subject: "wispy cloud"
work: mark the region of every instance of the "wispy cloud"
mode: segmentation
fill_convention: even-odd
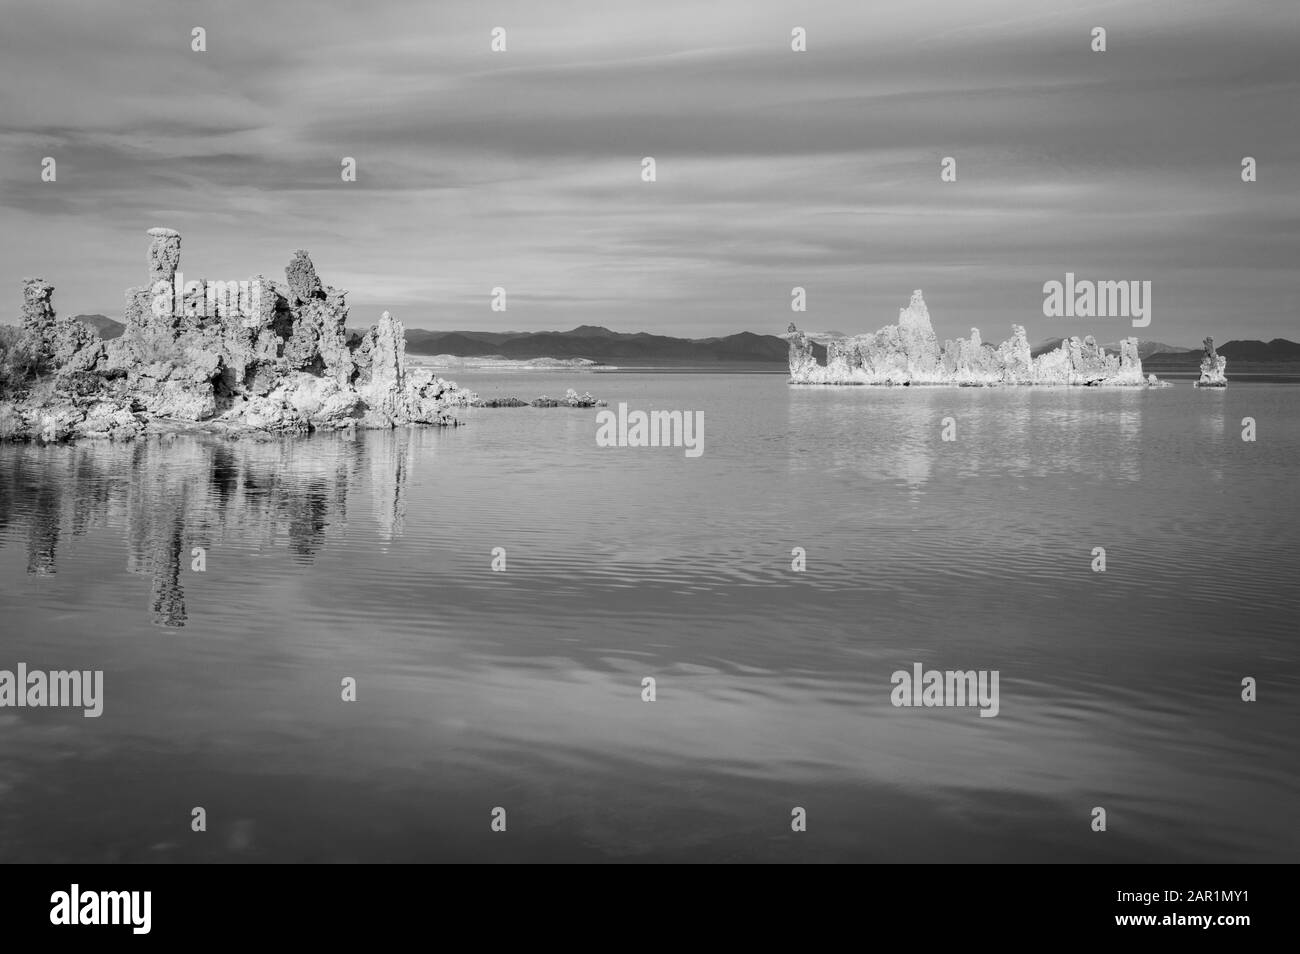
[[[889,322],[914,287],[924,288],[942,336],[980,326],[991,339],[1024,322],[1034,337],[1113,328],[1062,327],[1041,317],[1041,284],[1067,271],[1154,281],[1153,337],[1188,343],[1201,338],[1296,336],[1299,291],[1294,265],[1300,228],[1294,39],[1300,19],[1292,2],[1157,4],[983,1],[634,3],[402,2],[355,8],[293,0],[268,6],[240,0],[204,10],[158,1],[85,5],[58,0],[5,11],[0,46],[0,290],[16,313],[21,276],[36,273],[56,282],[59,309],[120,314],[123,288],[144,280],[144,229],[162,223],[182,230],[186,273],[226,278],[280,271],[296,247],[310,249],[326,282],[348,288],[356,322],[392,307],[412,326],[542,328],[591,323],[692,335],[784,328],[790,286],[808,287],[812,325],[856,331]],[[503,284],[511,294],[506,315],[488,310],[489,290]],[[1241,156],[1259,159],[1259,182],[1240,182]],[[809,52],[789,51],[790,28],[808,28]],[[508,29],[508,53],[489,52],[491,27]],[[1090,28],[1108,28],[1108,52],[1089,51]],[[659,182],[640,182],[640,158],[657,158]],[[939,182],[941,157],[957,158],[958,182]],[[341,157],[357,158],[359,182],[340,181]],[[40,160],[57,158],[58,183],[40,182]],[[190,51],[191,27],[207,28],[208,52]]]

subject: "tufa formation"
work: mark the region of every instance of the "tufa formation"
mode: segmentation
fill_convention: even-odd
[[[1200,376],[1193,386],[1201,388],[1221,388],[1226,387],[1227,383],[1225,371],[1226,367],[1226,358],[1215,351],[1213,337],[1206,337],[1203,342],[1204,351],[1200,366]]]
[[[298,250],[286,268],[283,285],[260,276],[241,282],[179,281],[181,237],[174,229],[153,228],[148,253],[149,285],[126,291],[124,335],[106,343],[77,320],[57,318],[52,304],[53,286],[39,278],[26,279],[19,334],[5,353],[8,378],[0,395],[0,437],[57,440],[86,436],[129,438],[147,432],[187,427],[229,432],[259,431],[301,433],[319,429],[455,424],[449,409],[471,405],[476,397],[424,369],[407,369],[403,324],[386,312],[364,335],[348,335],[345,292],[322,284],[307,252]]]
[[[826,342],[826,364],[820,364],[814,356],[813,341],[791,324],[788,337],[791,383],[804,384],[868,385],[947,385],[972,386],[1023,385],[1158,386],[1154,377],[1144,379],[1136,337],[1121,340],[1119,356],[1105,353],[1092,336],[1070,338],[1054,351],[1033,358],[1024,327],[1012,325],[1012,337],[995,347],[982,343],[979,330],[972,328],[970,338],[938,343],[921,290],[915,290],[908,307],[900,310],[899,321],[871,334],[832,339]]]

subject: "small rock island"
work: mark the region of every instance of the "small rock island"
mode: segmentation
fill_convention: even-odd
[[[1200,366],[1200,377],[1193,385],[1199,388],[1224,388],[1227,384],[1226,373],[1226,358],[1216,352],[1213,338],[1207,336],[1203,342],[1203,355]]]
[[[972,329],[970,338],[938,343],[921,290],[915,290],[908,307],[901,309],[898,322],[871,334],[833,338],[826,342],[826,364],[817,362],[811,338],[791,325],[788,333],[790,378],[792,384],[997,386],[1004,385],[1055,385],[1148,387],[1160,385],[1154,375],[1144,378],[1136,337],[1121,340],[1119,355],[1108,354],[1091,336],[1067,339],[1055,350],[1034,358],[1023,326],[1012,325],[1012,337],[995,347],[983,343],[978,329]]]

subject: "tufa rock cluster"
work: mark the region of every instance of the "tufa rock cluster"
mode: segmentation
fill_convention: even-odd
[[[1200,378],[1194,383],[1194,387],[1205,388],[1222,388],[1227,386],[1226,371],[1226,357],[1217,353],[1214,346],[1213,337],[1206,337],[1203,342],[1204,351],[1200,366]]]
[[[791,383],[807,384],[884,385],[948,385],[971,386],[1024,385],[1146,386],[1156,383],[1143,377],[1137,338],[1123,339],[1118,356],[1106,353],[1091,336],[1069,338],[1056,350],[1033,359],[1024,327],[1012,325],[1012,337],[995,347],[982,342],[979,329],[972,329],[970,337],[938,343],[921,290],[914,291],[908,306],[900,311],[898,323],[869,334],[829,340],[826,344],[826,364],[820,364],[814,355],[812,339],[791,325],[788,334]]]
[[[7,437],[58,440],[84,436],[132,437],[147,431],[194,427],[230,432],[253,431],[295,432],[350,427],[387,428],[402,425],[447,425],[456,423],[449,411],[472,404],[476,397],[424,369],[406,368],[404,326],[387,312],[363,335],[348,336],[345,292],[323,285],[306,251],[295,252],[281,285],[260,275],[243,282],[180,282],[181,235],[172,229],[149,229],[149,285],[127,290],[123,336],[105,343],[79,321],[57,318],[52,305],[53,286],[40,279],[26,279],[20,333],[24,347],[38,358],[44,373],[18,390],[4,415]]]

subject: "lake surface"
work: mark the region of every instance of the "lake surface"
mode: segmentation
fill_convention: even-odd
[[[1300,525],[1300,388],[1259,383],[1200,390],[793,388],[780,375],[464,374],[457,379],[487,396],[561,394],[567,385],[637,409],[704,411],[704,450],[596,447],[593,409],[464,411],[465,427],[263,441],[198,438],[0,449],[0,668],[104,670],[104,713],[96,720],[70,709],[0,709],[0,861],[700,860],[705,861],[1300,861],[1300,669],[1296,662]],[[981,719],[976,708],[894,708],[890,675],[913,666],[1000,672],[1000,714]],[[1258,702],[1241,701],[1243,677],[1258,679]],[[207,832],[191,832],[192,807],[206,808]],[[807,832],[791,832],[793,807],[807,809]],[[1107,809],[1107,832],[1091,831],[1093,807]],[[507,832],[491,831],[493,808],[507,809]],[[1242,441],[1242,417],[1257,420],[1258,440]],[[1107,571],[1092,572],[1093,547],[1106,548]],[[791,570],[793,547],[806,549],[806,571]],[[356,702],[341,700],[343,678],[356,679]],[[643,678],[656,679],[656,701],[642,702]],[[940,440],[944,417],[956,421],[956,441]],[[191,569],[194,547],[206,548],[206,571]],[[506,549],[506,571],[491,570],[495,547]]]

